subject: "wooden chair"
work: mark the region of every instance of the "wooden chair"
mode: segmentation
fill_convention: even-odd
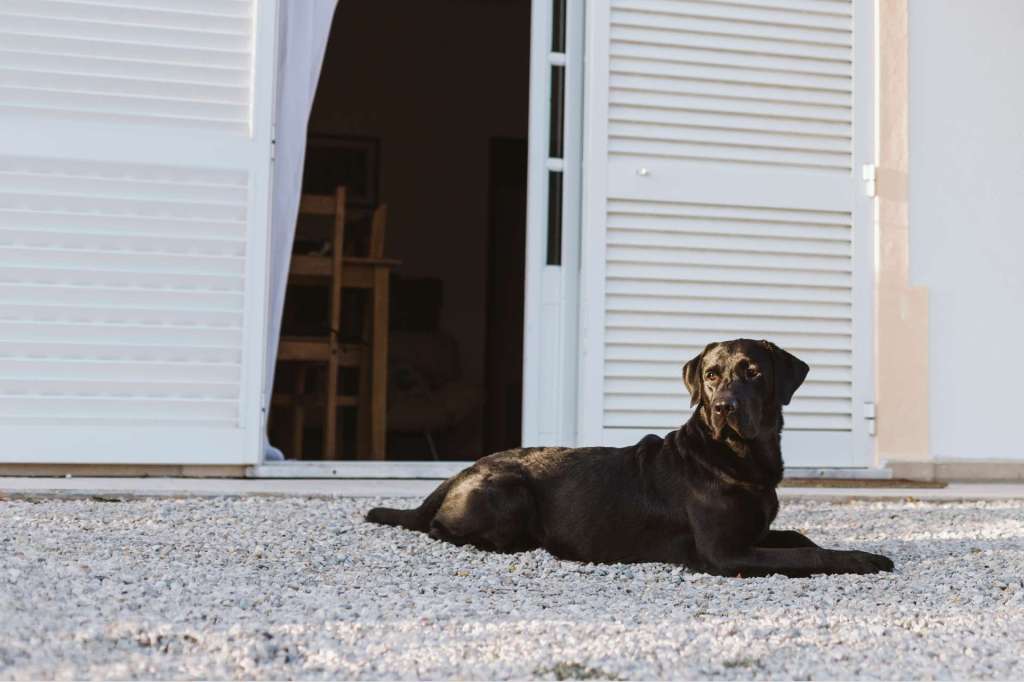
[[[356,440],[358,455],[383,459],[386,430],[387,276],[394,262],[382,259],[387,215],[387,205],[379,206],[373,213],[368,242],[369,258],[344,257],[346,188],[339,187],[334,196],[302,195],[300,214],[333,217],[330,255],[296,255],[292,256],[289,284],[320,284],[328,286],[328,329],[323,337],[282,337],[277,360],[301,363],[296,369],[291,395],[276,391],[272,405],[291,408],[292,424],[292,456],[302,458],[306,409],[311,403],[307,396],[310,365],[323,364],[326,370],[323,402],[324,412],[323,458],[338,459],[338,407],[355,407],[357,411]],[[366,289],[371,292],[371,309],[363,316],[361,340],[356,343],[345,343],[340,334],[343,293],[344,288]],[[340,394],[338,377],[340,368],[355,368],[358,372],[358,388],[356,396]]]

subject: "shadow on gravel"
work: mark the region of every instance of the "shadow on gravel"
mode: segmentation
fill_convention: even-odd
[[[578,663],[568,663],[560,662],[550,667],[537,669],[532,674],[538,677],[545,677],[552,675],[558,680],[621,680],[622,678],[601,669],[588,667]]]

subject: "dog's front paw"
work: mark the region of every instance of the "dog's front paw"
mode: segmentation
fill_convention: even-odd
[[[862,551],[853,550],[842,552],[840,561],[841,569],[840,573],[869,574],[881,572],[891,572],[895,569],[893,561],[886,556]]]

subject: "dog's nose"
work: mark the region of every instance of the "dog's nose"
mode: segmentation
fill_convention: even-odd
[[[714,402],[713,407],[715,414],[722,416],[727,416],[735,412],[738,406],[736,400],[732,399],[723,399]]]

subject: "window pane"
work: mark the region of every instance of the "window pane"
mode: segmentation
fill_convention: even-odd
[[[548,218],[547,265],[561,265],[562,216],[563,173],[556,171],[549,171]]]
[[[553,0],[552,39],[552,52],[564,52],[566,39],[566,23],[565,19],[566,11],[566,0]]]
[[[564,111],[564,76],[565,70],[563,66],[553,66],[551,76],[551,87],[549,145],[549,158],[562,158],[563,153]]]

